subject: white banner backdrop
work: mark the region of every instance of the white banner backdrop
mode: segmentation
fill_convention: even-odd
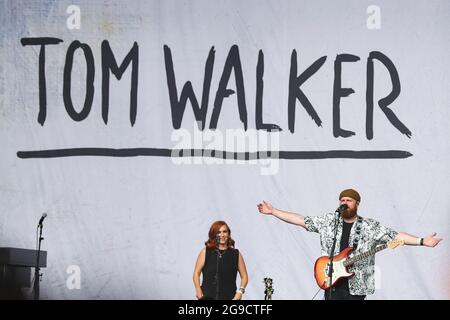
[[[343,1],[79,1],[72,8],[72,1],[2,1],[0,15],[2,29],[0,61],[1,198],[0,247],[35,248],[35,227],[43,211],[49,214],[44,224],[42,249],[48,251],[48,267],[42,270],[41,299],[195,299],[192,277],[194,264],[212,222],[225,219],[247,264],[250,279],[245,299],[264,299],[263,277],[274,278],[274,299],[311,299],[318,289],[313,278],[313,264],[320,254],[318,235],[258,213],[256,204],[265,199],[276,207],[308,215],[319,215],[336,209],[339,191],[355,187],[362,197],[359,213],[398,230],[421,236],[436,232],[445,239],[436,249],[403,247],[378,253],[376,260],[376,293],[368,299],[449,299],[449,191],[450,81],[448,69],[450,5],[449,1],[375,1]],[[214,163],[219,158],[197,157],[170,158],[170,152],[181,148],[226,150],[233,152],[279,151],[278,158]],[[182,91],[189,96],[189,80],[201,110],[194,114],[191,100],[178,104]],[[270,123],[283,130],[265,133]]]

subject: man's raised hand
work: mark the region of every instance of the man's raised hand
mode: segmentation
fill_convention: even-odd
[[[273,214],[273,208],[271,204],[265,201],[262,201],[262,203],[259,203],[257,206],[258,209],[260,213],[265,214],[269,214],[267,215]]]

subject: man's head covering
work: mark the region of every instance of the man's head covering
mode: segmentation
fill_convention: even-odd
[[[356,190],[352,189],[346,189],[341,192],[339,196],[339,200],[344,197],[349,197],[356,200],[356,201],[360,202],[361,200],[361,198],[359,194]]]

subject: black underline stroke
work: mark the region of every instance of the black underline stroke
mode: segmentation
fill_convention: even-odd
[[[279,151],[231,152],[219,150],[207,149],[178,149],[156,148],[122,148],[118,149],[108,148],[68,148],[64,149],[56,149],[25,151],[17,151],[17,157],[21,159],[54,158],[85,156],[118,157],[134,157],[141,156],[164,157],[206,157],[226,159],[251,160],[260,159],[277,159],[300,160],[327,159],[404,159],[412,156],[411,152],[400,150],[337,150],[315,151]]]

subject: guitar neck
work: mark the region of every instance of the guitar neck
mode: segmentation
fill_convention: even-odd
[[[368,251],[361,254],[355,256],[346,260],[343,264],[346,267],[351,265],[355,263],[356,262],[373,255],[378,252],[387,248],[388,247],[387,244],[382,244],[384,245],[380,245]]]

